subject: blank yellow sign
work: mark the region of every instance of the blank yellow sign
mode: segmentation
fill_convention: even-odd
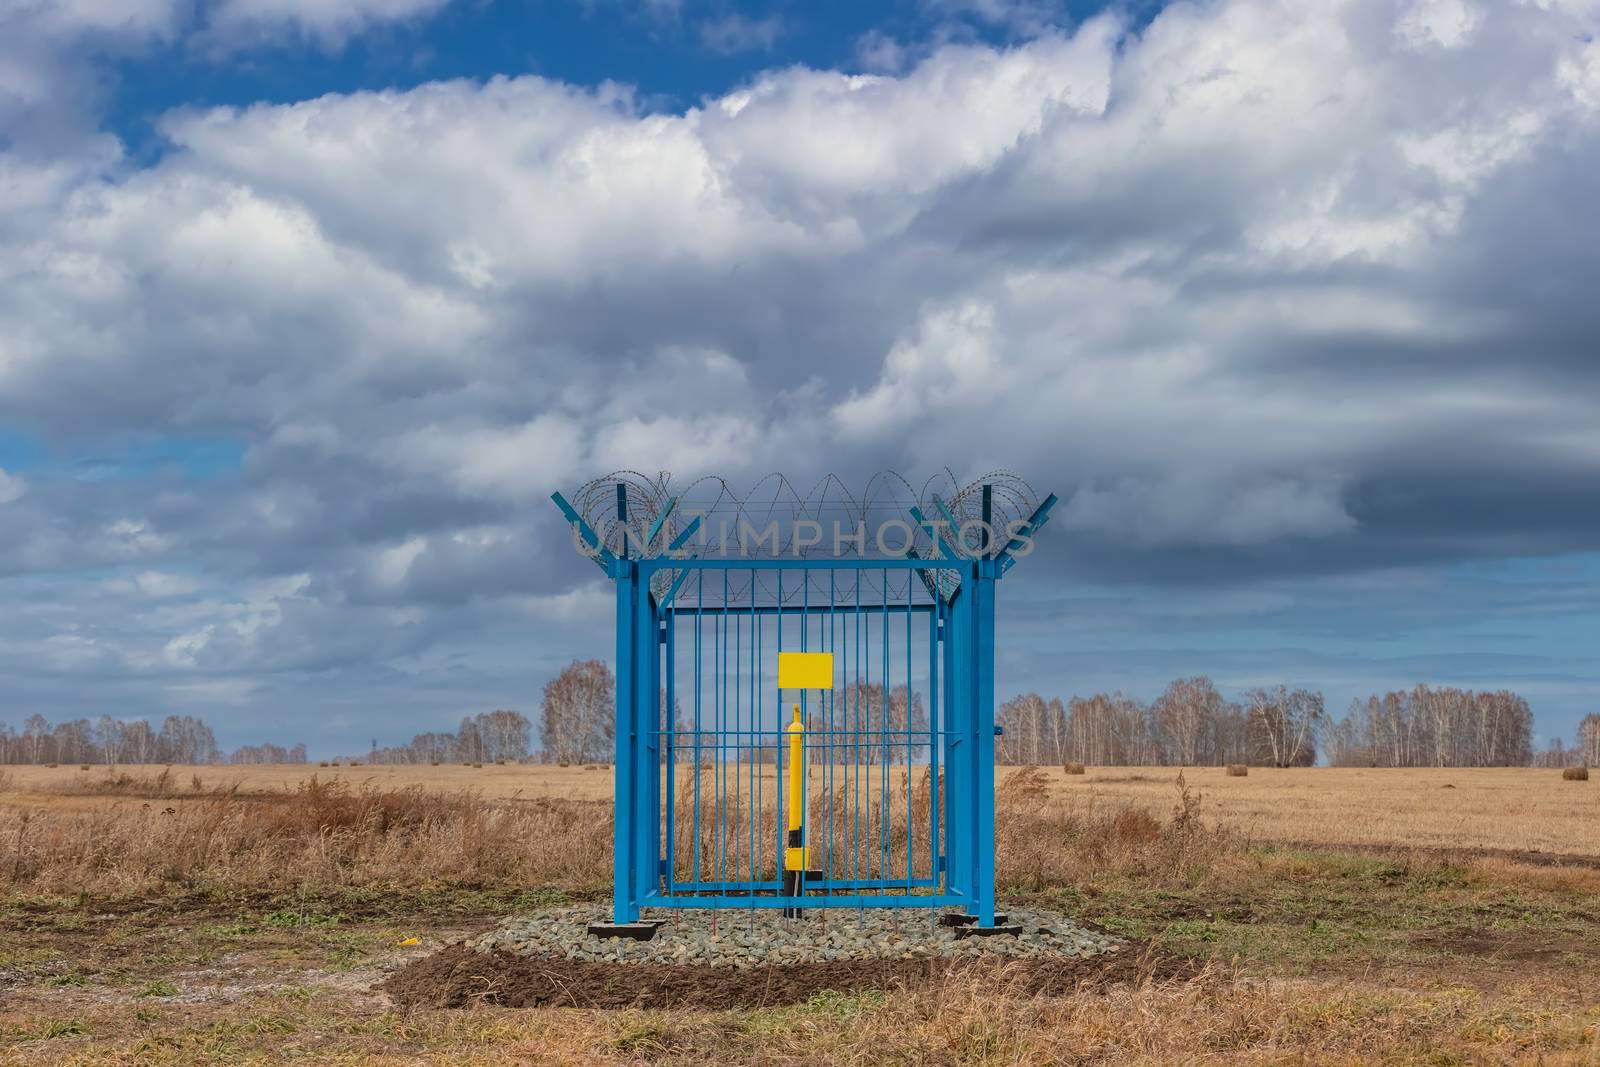
[[[833,653],[779,652],[778,683],[781,689],[816,689],[831,690],[833,686]]]

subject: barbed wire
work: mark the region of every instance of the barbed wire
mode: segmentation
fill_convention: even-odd
[[[846,543],[858,558],[903,558],[909,549],[930,561],[944,554],[927,527],[912,520],[913,506],[928,520],[944,525],[957,555],[970,556],[1002,548],[1007,535],[1031,517],[1041,498],[1025,480],[1011,471],[995,470],[964,484],[946,467],[917,488],[897,471],[875,472],[857,494],[834,472],[822,476],[803,494],[782,473],[767,474],[742,494],[721,476],[707,475],[677,487],[670,472],[615,471],[585,483],[573,494],[572,505],[608,547],[626,543],[632,556],[661,557],[697,517],[702,524],[684,547],[703,557],[728,557],[731,550],[747,550],[752,535],[762,555],[823,560],[839,557]],[[811,581],[792,577],[780,594],[774,572],[757,569],[726,576],[730,603],[796,603],[811,594]],[[865,570],[853,580],[854,596],[887,596],[898,603],[916,595],[911,572]],[[960,584],[957,570],[934,565],[926,572],[946,597]],[[652,591],[663,596],[680,572],[660,571],[652,579]],[[723,582],[704,582],[696,598],[712,587],[714,602],[722,603]],[[646,538],[675,497],[677,501],[654,538]],[[982,527],[984,490],[989,488],[989,527]],[[894,542],[883,536],[893,523]]]

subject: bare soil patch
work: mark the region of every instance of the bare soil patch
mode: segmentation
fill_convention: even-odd
[[[377,987],[405,1008],[460,1008],[483,1004],[503,1007],[666,1008],[712,1009],[766,1007],[805,1002],[825,992],[847,993],[904,988],[955,978],[975,978],[1023,995],[1063,996],[1088,989],[1194,976],[1202,968],[1196,962],[1136,945],[1099,957],[1049,961],[885,960],[771,965],[752,968],[540,960],[511,954],[479,952],[458,944],[402,967]]]
[[[1455,927],[1430,931],[1416,938],[1414,943],[1429,950],[1447,955],[1508,963],[1557,963],[1570,952],[1591,951],[1593,947],[1575,943],[1573,939],[1555,934],[1524,931],[1507,931],[1468,927]]]

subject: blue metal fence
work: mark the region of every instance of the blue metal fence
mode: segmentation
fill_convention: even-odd
[[[617,693],[613,912],[617,924],[638,921],[642,908],[962,908],[984,927],[994,923],[994,679],[996,582],[1013,561],[1014,538],[999,550],[943,536],[910,509],[932,545],[905,558],[678,558],[694,523],[654,555],[612,551],[558,493],[555,499],[615,584]],[[806,871],[800,895],[784,891],[786,777],[794,772],[784,754],[787,708],[797,703],[804,722]],[[833,652],[834,686],[827,692],[780,691],[774,666],[781,651]],[[1043,525],[1054,496],[1034,511],[1024,535]],[[665,520],[661,514],[643,543],[651,545]],[[627,504],[619,490],[618,515],[625,523]]]

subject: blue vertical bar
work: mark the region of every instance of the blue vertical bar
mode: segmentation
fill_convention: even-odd
[[[888,569],[882,570],[882,610],[880,616],[881,671],[881,698],[879,711],[878,734],[880,769],[879,837],[880,849],[878,877],[883,880],[890,878],[890,823],[892,808],[889,786],[890,737],[889,722],[890,687],[892,683],[889,654]]]
[[[772,764],[778,768],[778,792],[773,792],[773,799],[778,807],[778,821],[773,828],[773,861],[778,869],[779,881],[784,875],[784,846],[788,845],[784,837],[784,823],[788,820],[783,808],[790,794],[784,791],[784,730],[789,712],[784,705],[784,692],[781,685],[773,689],[778,695],[778,723],[773,739],[773,751],[779,754]],[[784,573],[778,570],[778,614],[772,618],[778,630],[778,659],[782,659],[784,652]]]
[[[802,779],[799,788],[801,798],[801,841],[803,849],[810,839],[808,785],[806,779],[811,757],[808,746],[810,727],[809,690],[801,689],[801,705],[802,721],[806,728],[801,735],[801,764]],[[810,570],[800,570],[800,579],[802,583],[801,636],[800,652],[809,651],[809,606]],[[803,889],[806,865],[802,864],[801,885]]]
[[[729,601],[730,571],[723,570],[722,612],[718,615],[720,626],[718,643],[720,657],[716,739],[717,759],[715,774],[717,801],[715,832],[716,836],[716,877],[718,881],[727,881],[727,823],[728,819],[727,750],[727,722],[729,655],[729,617],[726,609]]]
[[[969,723],[965,665],[971,660],[966,621],[970,591],[961,588],[943,611],[945,638],[946,732],[945,833],[949,889],[970,902],[972,898],[972,881],[969,863],[972,822],[966,803],[970,770],[966,762],[972,747],[966,743]]]
[[[626,570],[616,574],[616,712],[614,797],[613,922],[626,923],[637,921],[639,915],[631,893],[634,885],[632,864],[635,829],[633,824],[635,811],[632,795],[635,783],[631,762],[633,753],[634,675],[633,652],[635,617],[634,601],[636,568],[625,563]]]
[[[835,710],[835,679],[830,679],[830,688],[824,698],[825,728],[827,739],[825,773],[826,782],[827,808],[825,878],[832,879],[836,877],[833,861],[834,843],[834,786],[834,764],[838,757],[834,718]],[[835,584],[836,575],[834,570],[829,568],[829,580],[827,649],[831,657],[837,652],[837,637],[836,628],[838,624],[837,603]]]
[[[676,603],[669,604],[666,614],[665,640],[666,644],[666,692],[663,716],[666,723],[666,764],[665,873],[667,892],[671,895],[675,879],[676,841],[675,836],[677,804],[675,779],[677,735],[675,678],[676,674],[675,642],[676,626]]]
[[[646,579],[640,573],[635,563],[633,589],[635,639],[632,675],[634,713],[631,726],[632,748],[634,851],[630,861],[634,877],[634,896],[631,903],[632,921],[638,918],[639,901],[653,891],[654,860],[658,847],[659,822],[656,808],[659,788],[659,770],[649,745],[649,725],[654,719],[652,711],[659,703],[658,673],[659,665],[658,626]]]
[[[993,926],[995,906],[994,835],[994,675],[995,649],[995,562],[986,558],[974,564],[974,591],[978,594],[972,605],[974,620],[974,678],[973,709],[976,736],[974,785],[976,820],[974,835],[976,850],[974,877],[977,896],[977,923],[984,927]]]
[[[905,702],[906,761],[905,778],[907,824],[906,891],[909,896],[914,872],[914,844],[915,824],[912,799],[913,789],[912,777],[914,760],[912,739],[913,721],[913,695],[912,680],[913,636],[912,621],[913,579],[911,573],[906,573],[907,589],[905,620],[906,693]]]
[[[704,571],[696,572],[697,601],[695,617],[693,711],[692,727],[694,731],[692,742],[694,757],[693,777],[692,830],[692,881],[697,882],[701,880],[702,833],[701,826],[703,725],[702,720],[703,633]]]
[[[757,848],[766,836],[762,831],[762,735],[760,731],[762,727],[762,689],[760,685],[760,649],[762,645],[762,617],[755,613],[755,570],[750,571],[750,730],[743,742],[750,751],[750,883],[754,884],[762,875],[757,864]]]
[[[851,686],[855,695],[855,720],[852,732],[852,763],[851,802],[852,827],[851,840],[851,876],[854,881],[860,879],[860,853],[863,846],[861,830],[861,809],[864,803],[862,765],[862,740],[863,722],[862,705],[866,684],[862,674],[862,571],[857,568],[854,578],[854,641],[852,645],[853,669]]]
[[[751,630],[748,642],[749,672],[747,683],[747,710],[746,725],[741,733],[740,742],[742,757],[747,769],[746,800],[750,809],[747,815],[747,864],[749,881],[753,884],[759,877],[756,866],[757,827],[760,820],[760,811],[756,806],[755,783],[760,770],[759,751],[753,744],[757,727],[757,662],[756,658],[758,617],[755,610],[756,573],[752,568],[749,589]]]
[[[940,809],[942,801],[942,785],[940,779],[939,746],[942,742],[943,716],[940,705],[939,668],[939,612],[936,604],[935,609],[929,613],[929,675],[928,738],[930,795],[929,799],[930,833],[929,856],[930,869],[929,876],[937,884],[939,880],[939,861],[943,853],[939,841]]]

